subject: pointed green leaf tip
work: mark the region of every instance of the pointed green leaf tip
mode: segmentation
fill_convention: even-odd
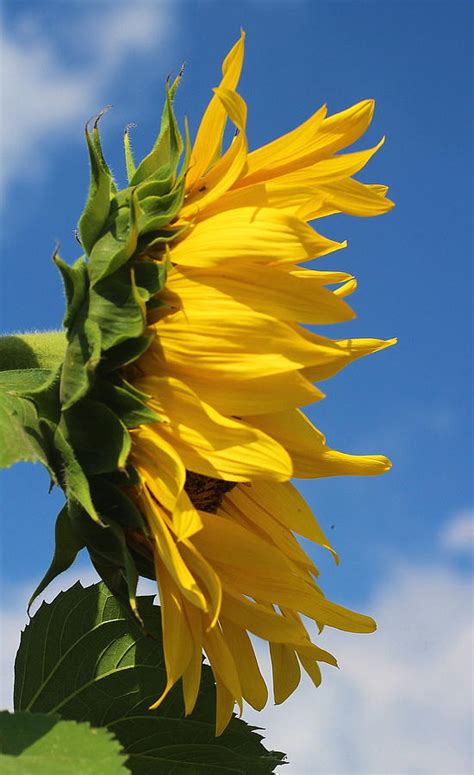
[[[65,719],[87,721],[94,725],[107,727],[117,738],[127,758],[127,766],[134,775],[168,775],[172,773],[233,773],[240,775],[270,775],[285,757],[282,753],[267,750],[255,728],[234,717],[222,735],[215,738],[215,686],[210,666],[204,665],[196,709],[186,719],[180,684],[174,687],[157,710],[149,711],[149,706],[166,686],[166,671],[163,656],[160,610],[151,597],[138,597],[137,604],[145,625],[145,632],[101,583],[85,589],[78,583],[48,604],[43,603],[23,633],[15,664],[15,710],[38,714],[59,714]]]

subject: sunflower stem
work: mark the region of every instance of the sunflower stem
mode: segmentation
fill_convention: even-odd
[[[38,368],[54,370],[63,360],[67,342],[65,331],[48,331],[46,332],[34,332],[0,336],[0,371],[31,369]]]

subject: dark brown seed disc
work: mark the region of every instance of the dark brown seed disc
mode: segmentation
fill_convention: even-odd
[[[219,507],[225,494],[233,489],[236,483],[218,479],[187,471],[186,476],[185,490],[196,509],[211,513],[215,513]]]

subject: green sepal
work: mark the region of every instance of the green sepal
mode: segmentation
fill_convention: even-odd
[[[144,301],[136,285],[133,269],[129,262],[113,274],[103,279],[90,290],[89,318],[98,326],[101,332],[101,345],[105,351],[128,340],[142,335],[146,324],[146,310]]]
[[[157,294],[164,287],[170,267],[170,262],[166,257],[165,260],[159,261],[147,259],[140,259],[132,262],[136,284],[140,288],[146,289],[148,296],[148,300]]]
[[[162,179],[169,177],[174,180],[177,166],[182,150],[182,141],[174,114],[172,102],[177,85],[179,82],[177,78],[171,89],[166,84],[166,100],[163,112],[159,135],[150,153],[142,160],[130,182],[132,186],[141,183],[152,176],[157,179]]]
[[[89,482],[92,496],[96,507],[108,522],[114,522],[123,528],[133,529],[137,529],[144,533],[147,532],[146,524],[139,510],[132,500],[117,485],[110,481],[108,477],[100,476],[91,476]]]
[[[99,113],[94,120],[92,135],[92,139],[103,170],[110,176],[111,182],[111,193],[114,194],[117,192],[117,187],[112,173],[105,159],[100,138],[99,128],[99,123],[102,118],[113,106],[111,105],[106,105]]]
[[[111,483],[119,487],[127,488],[136,487],[140,487],[141,481],[138,473],[135,467],[129,462],[124,470],[112,472],[101,477]]]
[[[150,234],[145,234],[139,238],[137,246],[137,253],[145,252],[153,247],[166,245],[168,243],[176,239],[186,232],[190,228],[191,224],[185,224],[173,230],[162,229]]]
[[[55,530],[55,548],[52,561],[47,571],[29,599],[27,610],[29,612],[32,605],[35,600],[53,580],[72,565],[76,558],[78,553],[85,545],[83,540],[78,533],[70,517],[67,503],[60,511],[56,521]]]
[[[184,155],[181,164],[181,168],[177,180],[177,185],[183,183],[184,185],[184,180],[189,167],[190,158],[191,154],[191,143],[189,126],[189,122],[186,116],[184,119],[185,132],[184,149]]]
[[[166,100],[163,113],[162,122],[162,131],[169,130],[169,146],[170,166],[173,173],[175,173],[183,150],[183,144],[181,136],[174,112],[173,107],[173,102],[177,86],[180,81],[180,76],[178,76],[171,88],[166,83]]]
[[[67,305],[66,312],[63,321],[64,328],[69,328],[73,325],[74,319],[86,298],[88,286],[88,277],[87,266],[84,257],[80,257],[71,267],[61,259],[59,255],[55,252],[53,256],[53,260],[61,273],[65,289]]]
[[[175,188],[168,194],[161,196],[149,196],[141,201],[142,215],[140,222],[140,237],[159,230],[169,224],[177,215],[182,206],[184,199],[184,185],[182,184]]]
[[[139,394],[129,385],[123,380],[117,380],[118,384],[115,384],[108,380],[99,377],[96,382],[92,396],[105,404],[113,412],[118,416],[126,428],[135,428],[142,424],[146,424],[162,422],[162,418],[145,404],[143,394]]]
[[[143,624],[137,605],[136,594],[138,582],[138,572],[128,549],[123,528],[113,521],[104,516],[105,527],[101,527],[91,522],[80,508],[73,506],[71,510],[71,514],[75,528],[83,540],[95,568],[113,595],[128,609],[141,625]]]
[[[142,335],[125,341],[118,345],[110,348],[104,353],[98,369],[99,372],[104,374],[109,373],[121,367],[124,367],[132,363],[140,357],[150,346],[154,339],[154,335]]]
[[[136,126],[135,124],[130,124],[125,128],[123,137],[125,161],[127,174],[127,178],[129,185],[134,175],[136,170],[136,168],[131,145],[129,129]]]
[[[79,463],[86,474],[100,474],[124,468],[131,448],[130,436],[124,424],[108,406],[101,402],[87,397],[74,405],[71,409],[64,411],[59,427],[74,451]]]
[[[68,343],[61,373],[60,396],[61,403],[64,409],[68,409],[88,392],[93,382],[95,370],[101,357],[101,330],[95,321],[88,318],[86,305],[83,304],[76,317],[74,325],[68,332]]]
[[[129,260],[136,250],[141,209],[137,194],[136,189],[130,189],[129,204],[114,209],[114,205],[112,201],[111,214],[103,235],[94,245],[90,255],[89,274],[92,287],[105,277],[113,273]]]
[[[78,224],[78,231],[81,243],[85,251],[89,255],[103,230],[109,216],[111,194],[112,190],[112,178],[110,172],[104,166],[102,162],[103,155],[98,151],[97,143],[91,136],[87,124],[84,131],[90,160],[90,182],[88,198]]]
[[[49,420],[55,424],[59,422],[61,411],[61,407],[59,395],[60,378],[62,366],[60,366],[55,370],[48,371],[44,370],[37,370],[43,372],[44,376],[40,379],[38,374],[37,384],[22,390],[23,394],[32,400],[36,407],[39,418],[43,418]]]
[[[92,500],[88,481],[82,468],[75,456],[74,451],[68,441],[65,437],[60,426],[56,427],[44,419],[41,426],[48,427],[54,440],[54,447],[59,458],[57,474],[59,480],[68,500],[69,509],[73,503],[79,504],[93,521],[99,525],[103,526],[101,519],[94,506]]]

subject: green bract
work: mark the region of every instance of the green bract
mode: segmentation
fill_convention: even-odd
[[[103,156],[98,124],[106,109],[85,126],[85,135],[90,161],[90,186],[87,201],[78,224],[78,238],[85,252],[72,266],[64,262],[55,250],[53,258],[62,276],[66,293],[65,335],[54,333],[37,348],[36,334],[5,338],[0,361],[0,381],[0,429],[6,443],[0,455],[0,465],[7,466],[19,460],[41,461],[48,469],[53,483],[61,486],[68,498],[56,524],[56,546],[52,564],[32,597],[32,601],[54,577],[71,565],[80,549],[86,547],[101,578],[139,618],[135,596],[138,573],[126,541],[127,530],[147,531],[141,515],[122,489],[135,483],[134,472],[128,463],[131,444],[129,429],[144,423],[160,422],[160,418],[146,404],[147,396],[130,385],[122,371],[145,351],[153,338],[147,334],[147,312],[161,303],[155,297],[163,287],[169,266],[168,244],[184,230],[174,224],[184,199],[184,185],[190,150],[188,131],[184,144],[173,111],[173,99],[181,74],[167,90],[159,135],[150,153],[136,167],[126,128],[124,140],[128,187],[119,191]]]

